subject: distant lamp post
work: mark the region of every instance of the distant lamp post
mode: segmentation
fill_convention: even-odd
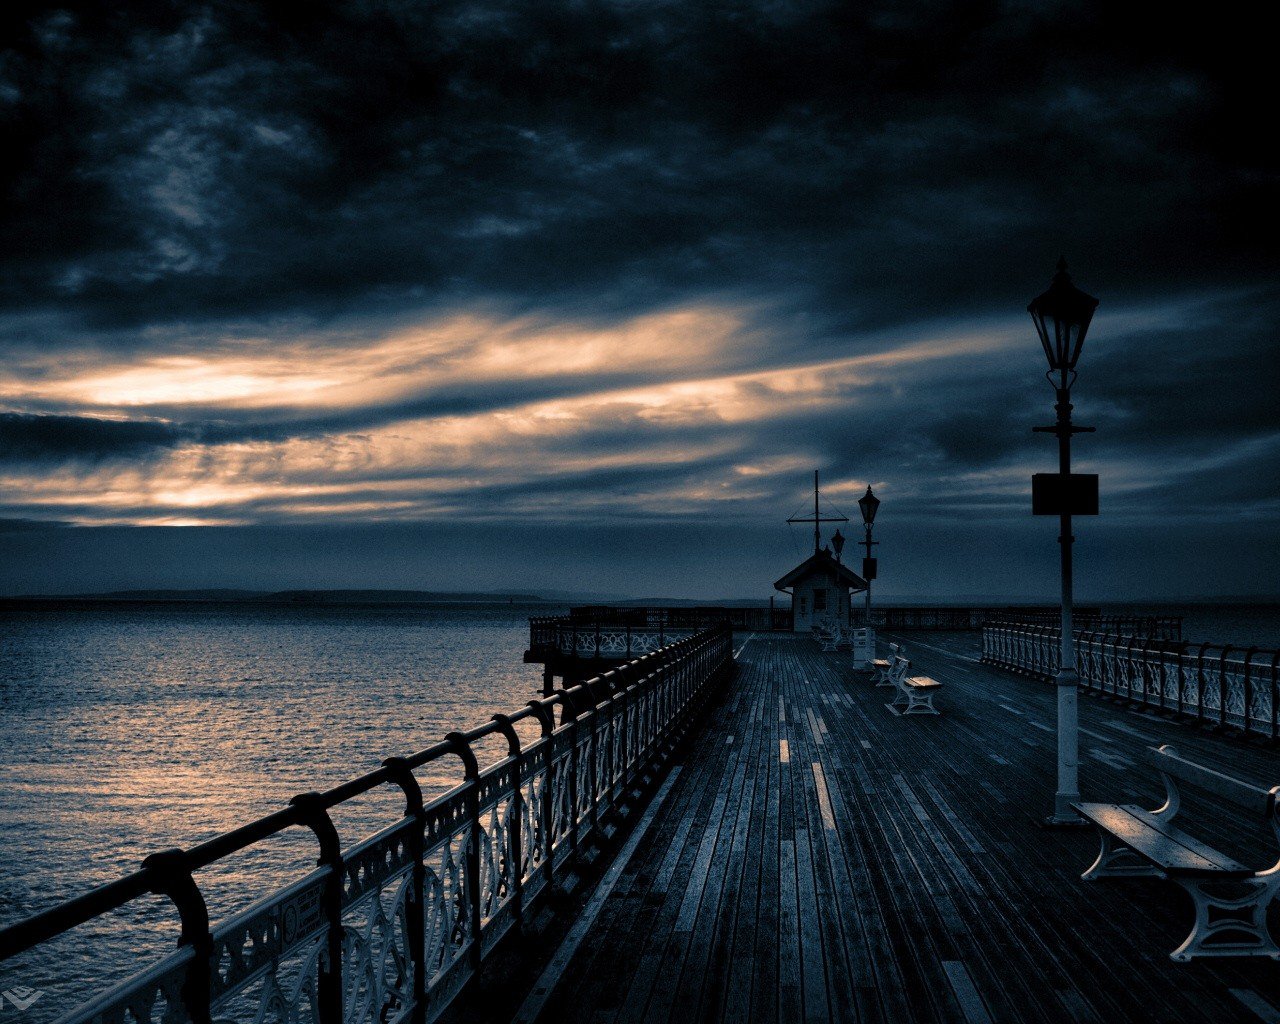
[[[1095,428],[1072,425],[1070,391],[1076,379],[1075,368],[1098,300],[1073,286],[1063,257],[1049,288],[1027,306],[1051,369],[1045,374],[1055,391],[1057,420],[1053,426],[1032,428],[1038,432],[1053,433],[1059,440],[1059,473],[1033,475],[1033,515],[1057,515],[1060,523],[1061,591],[1061,661],[1056,678],[1058,718],[1057,783],[1053,813],[1048,820],[1049,825],[1073,825],[1082,822],[1072,805],[1080,800],[1078,780],[1078,686],[1072,620],[1072,515],[1097,515],[1098,507],[1097,475],[1071,474],[1071,438],[1074,433],[1092,432]]]
[[[858,502],[864,524],[865,534],[863,543],[865,550],[862,575],[867,584],[865,595],[865,615],[864,626],[871,627],[871,581],[877,577],[877,567],[876,560],[872,555],[872,548],[877,542],[872,541],[872,528],[877,511],[881,503],[874,495],[869,484],[866,493]]]
[[[842,552],[846,538],[837,530],[833,536],[831,542],[836,558],[837,562],[841,561]]]

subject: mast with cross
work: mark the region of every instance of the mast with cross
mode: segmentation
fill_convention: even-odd
[[[823,516],[820,509],[819,470],[814,470],[814,512],[812,517],[792,517],[787,520],[788,524],[813,522],[814,526],[814,553],[818,553],[821,547],[820,536],[820,524],[826,522],[849,522],[848,517],[839,514],[832,516]]]

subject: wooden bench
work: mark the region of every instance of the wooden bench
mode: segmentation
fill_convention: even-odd
[[[894,659],[888,675],[897,693],[893,698],[892,707],[902,708],[902,714],[941,714],[940,710],[933,707],[933,695],[942,688],[942,683],[927,676],[906,676],[912,664],[901,656]]]
[[[813,626],[812,630],[814,637],[819,641],[821,651],[832,651],[836,649],[836,644],[839,638],[839,627],[833,624],[821,623]]]
[[[890,643],[889,647],[890,657],[886,659],[877,658],[872,661],[873,674],[872,679],[875,686],[895,686],[889,675],[895,659],[901,654],[899,645]]]
[[[1152,760],[1162,776],[1166,793],[1165,804],[1151,812],[1134,805],[1083,803],[1074,805],[1078,812],[1097,827],[1102,845],[1097,859],[1081,877],[1086,880],[1134,877],[1163,877],[1181,886],[1193,900],[1195,920],[1189,936],[1170,956],[1176,962],[1187,962],[1195,958],[1252,956],[1280,959],[1280,950],[1267,931],[1266,912],[1280,885],[1280,862],[1261,870],[1250,869],[1172,824],[1182,805],[1179,781],[1203,791],[1220,804],[1231,804],[1269,826],[1280,844],[1280,808],[1276,805],[1280,786],[1263,789],[1181,757],[1173,747],[1167,745],[1151,749]]]

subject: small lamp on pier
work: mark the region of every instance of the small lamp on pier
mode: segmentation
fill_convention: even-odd
[[[858,502],[864,524],[865,536],[863,543],[865,550],[862,575],[867,584],[865,595],[865,615],[864,626],[871,627],[871,581],[876,578],[877,572],[876,560],[872,555],[872,548],[875,543],[872,539],[872,530],[875,517],[881,502],[874,495],[869,484],[866,493]]]
[[[1084,824],[1072,806],[1080,800],[1078,778],[1078,683],[1072,626],[1073,581],[1072,576],[1072,515],[1097,515],[1098,497],[1097,476],[1071,473],[1071,436],[1081,432],[1090,432],[1095,428],[1074,426],[1071,421],[1070,390],[1076,379],[1075,369],[1098,300],[1073,286],[1064,257],[1060,260],[1049,288],[1027,306],[1050,367],[1046,376],[1055,391],[1057,420],[1053,426],[1032,428],[1038,432],[1053,433],[1059,441],[1059,473],[1033,475],[1033,514],[1058,516],[1060,524],[1061,608],[1060,665],[1056,676],[1058,760],[1054,810],[1047,823],[1058,827]]]

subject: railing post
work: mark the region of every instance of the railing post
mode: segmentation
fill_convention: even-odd
[[[409,848],[413,861],[406,916],[406,942],[413,972],[412,997],[415,1009],[422,1006],[425,998],[426,966],[424,919],[425,862],[425,816],[422,790],[406,759],[402,757],[388,757],[382,762],[404,794],[406,802],[405,816],[414,820],[414,827],[409,836]]]
[[[1178,639],[1178,645],[1174,656],[1177,669],[1177,687],[1175,716],[1180,719],[1185,715],[1184,707],[1185,703],[1184,694],[1186,643]]]
[[[579,735],[581,727],[577,716],[576,701],[568,689],[560,691],[562,703],[561,728],[566,724],[572,725],[570,731],[566,734],[569,741],[567,761],[567,770],[568,778],[561,783],[568,786],[568,820],[566,824],[569,841],[571,859],[577,860],[579,840],[578,815],[578,803],[580,778],[579,751]]]
[[[511,823],[509,827],[510,841],[510,880],[516,927],[522,934],[524,929],[523,871],[523,804],[522,777],[523,757],[519,738],[509,715],[499,713],[491,716],[508,743],[508,755],[513,761],[513,783],[509,811]]]
[[[1205,687],[1204,668],[1204,654],[1209,645],[1203,642],[1199,648],[1197,656],[1197,721],[1204,722],[1204,691]]]
[[[1252,691],[1251,664],[1258,649],[1255,645],[1247,650],[1243,666],[1243,718],[1245,735],[1247,736],[1251,728],[1252,708]]]
[[[469,960],[473,969],[479,968],[481,957],[481,903],[479,849],[479,833],[481,828],[478,792],[478,762],[468,740],[457,731],[446,734],[445,739],[463,762],[467,788],[466,803],[466,813],[469,823],[467,844],[464,853],[466,877],[466,895],[470,925],[469,929],[471,944]]]
[[[1269,738],[1273,743],[1277,738],[1278,715],[1277,707],[1280,688],[1277,677],[1278,663],[1280,659],[1280,651],[1273,653],[1270,665],[1269,714]]]
[[[1227,686],[1225,674],[1225,666],[1228,653],[1232,648],[1230,644],[1223,647],[1222,652],[1219,657],[1218,674],[1219,698],[1219,718],[1218,727],[1220,731],[1224,731],[1227,723],[1226,714],[1226,696]]]
[[[344,929],[342,922],[343,866],[338,835],[320,794],[312,792],[297,795],[290,800],[290,804],[300,809],[303,824],[312,831],[320,847],[317,865],[329,868],[322,897],[322,907],[326,922],[325,951],[317,967],[317,1003],[319,1024],[342,1024],[344,998],[342,952]]]
[[[549,892],[554,881],[554,845],[555,837],[554,818],[557,781],[553,742],[551,738],[554,728],[553,715],[541,701],[529,701],[528,706],[538,720],[546,750],[546,767],[541,796],[542,848],[544,883]]]
[[[151,892],[168,897],[178,911],[181,928],[179,946],[191,945],[193,953],[181,991],[183,1007],[193,1024],[211,1024],[211,964],[213,945],[206,903],[192,876],[185,852],[179,849],[172,849],[147,856],[141,866],[153,874],[154,880],[151,885]]]

